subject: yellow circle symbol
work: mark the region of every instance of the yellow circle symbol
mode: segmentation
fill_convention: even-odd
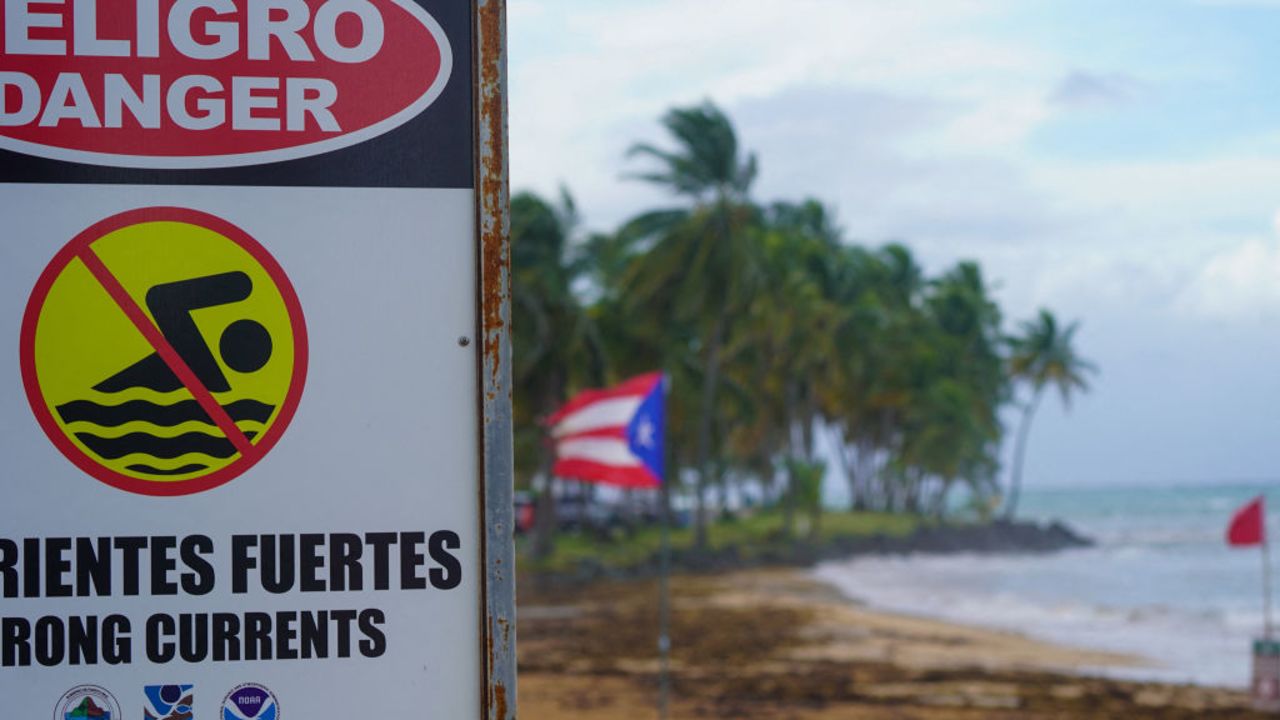
[[[36,284],[24,319],[21,347],[22,372],[32,409],[52,442],[78,467],[104,483],[131,492],[149,495],[188,495],[218,487],[247,471],[278,441],[294,414],[304,386],[307,362],[306,332],[300,304],[283,270],[263,247],[237,227],[213,215],[177,208],[149,208],[116,215],[82,232],[57,255]]]

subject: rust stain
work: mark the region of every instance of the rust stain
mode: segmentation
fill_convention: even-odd
[[[500,681],[492,683],[489,689],[489,702],[491,713],[489,717],[499,720],[515,719],[510,714],[510,708],[507,695],[508,691],[506,685]],[[489,667],[492,668],[495,661],[499,642],[506,649],[510,648],[510,624],[506,619],[498,618],[495,622],[502,627],[501,640],[497,640],[498,634],[494,632],[495,620],[491,617],[489,621],[489,631],[487,639],[487,648]]]
[[[477,189],[479,209],[480,350],[486,422],[496,423],[494,430],[509,434],[510,408],[502,403],[510,400],[512,392],[507,361],[511,289],[510,270],[508,149],[506,81],[506,0],[476,0],[476,75]],[[514,598],[503,597],[501,602],[489,602],[485,619],[486,703],[489,720],[515,720],[515,661]],[[485,552],[488,589],[513,593],[511,574],[502,554]],[[487,530],[490,538],[509,536],[502,523],[492,519]],[[496,409],[496,415],[490,419],[489,412]]]
[[[490,0],[479,5],[478,33],[481,43],[477,86],[481,145],[479,188],[482,213],[481,241],[482,245],[481,298],[483,356],[494,387],[503,387],[505,383],[500,375],[499,353],[508,328],[506,320],[510,285],[510,262],[507,215],[509,198],[507,166],[507,112],[504,82],[505,70],[505,48],[486,46],[501,42],[505,35],[505,2]]]
[[[507,718],[508,714],[507,697],[507,692],[505,687],[500,684],[494,687],[494,707],[497,713],[497,718]]]
[[[493,621],[490,617],[489,626],[489,631],[487,634],[487,646],[488,666],[492,669],[495,659],[495,635],[493,629]]]

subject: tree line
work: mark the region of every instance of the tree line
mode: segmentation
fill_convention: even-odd
[[[1006,334],[1004,316],[978,263],[965,261],[931,277],[903,243],[870,248],[845,239],[832,210],[817,200],[760,202],[751,194],[759,166],[756,156],[743,150],[731,120],[712,103],[670,110],[662,119],[669,145],[636,144],[629,152],[633,180],[665,188],[675,200],[672,206],[640,212],[612,232],[583,234],[575,204],[567,190],[554,200],[520,192],[512,200],[513,319],[517,476],[523,484],[547,475],[553,456],[540,423],[576,391],[661,368],[672,379],[668,407],[669,482],[693,492],[697,544],[705,544],[708,503],[734,486],[749,489],[785,510],[789,530],[800,511],[821,517],[821,482],[832,459],[847,478],[851,509],[943,516],[956,489],[966,488],[982,514],[1015,513],[1031,419],[1046,389],[1055,387],[1068,404],[1096,369],[1075,351],[1076,324],[1062,325],[1045,309]],[[1010,481],[1001,483],[1002,410],[1012,403],[1022,408]],[[538,515],[554,523],[551,493],[543,492]]]

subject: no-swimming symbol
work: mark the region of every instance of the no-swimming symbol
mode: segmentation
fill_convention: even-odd
[[[245,472],[270,450],[288,425],[302,393],[307,363],[306,333],[300,305],[283,270],[263,247],[236,226],[208,214],[176,208],[150,208],[116,215],[82,232],[53,259],[34,289],[23,324],[21,354],[24,381],[33,410],[50,439],[73,463],[98,480],[127,491],[152,495],[185,495],[218,487]]]

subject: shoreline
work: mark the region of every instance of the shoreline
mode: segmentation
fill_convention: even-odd
[[[792,572],[782,571],[777,574],[737,577],[734,582],[745,584],[747,602],[758,593],[780,595],[782,602],[812,608],[816,620],[810,631],[824,640],[812,656],[866,662],[890,662],[917,670],[947,670],[978,669],[999,672],[1037,672],[1114,679],[1090,674],[1087,668],[1143,668],[1150,663],[1138,656],[1054,643],[1016,631],[963,623],[872,606],[850,597],[833,584],[814,575],[812,571]]]
[[[816,541],[802,540],[769,543],[730,543],[708,549],[672,548],[671,563],[673,574],[713,575],[759,569],[782,568],[812,568],[824,562],[870,557],[903,556],[924,553],[938,555],[977,553],[1045,554],[1094,546],[1095,542],[1061,522],[995,521],[985,524],[923,524],[904,536],[880,533],[836,535]],[[660,554],[656,552],[640,561],[622,564],[606,562],[596,558],[581,558],[569,568],[537,569],[527,574],[527,578],[541,589],[581,587],[600,582],[649,580],[658,577],[662,563]]]
[[[1246,690],[1250,680],[1251,621],[1247,613],[1204,608],[1195,598],[1184,600],[1161,594],[1169,580],[1157,571],[1148,577],[1139,566],[1149,557],[1122,545],[1111,544],[1039,558],[983,555],[862,558],[826,563],[809,570],[814,579],[833,585],[852,600],[876,610],[966,626],[1016,633],[1050,644],[1147,658],[1140,665],[1103,665],[1084,669],[1089,675],[1114,679]]]
[[[709,717],[814,720],[893,717],[892,711],[911,710],[904,716],[924,720],[1059,718],[1114,720],[1182,718],[1263,718],[1249,709],[1246,694],[1230,689],[1117,680],[1080,673],[1092,666],[1142,666],[1141,658],[1062,647],[1017,634],[874,610],[847,598],[839,590],[798,569],[760,569],[711,576],[675,578],[673,627],[674,718]],[[627,720],[653,717],[657,683],[656,638],[656,584],[644,581],[598,583],[569,592],[564,589],[522,591],[520,614],[520,687],[522,716],[535,720]]]

